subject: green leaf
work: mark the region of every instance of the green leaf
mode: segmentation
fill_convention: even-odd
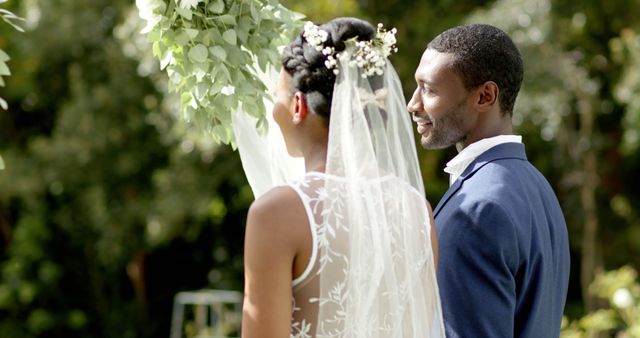
[[[5,165],[3,160],[1,155],[0,157],[0,170],[4,170],[5,169]],[[2,100],[1,98],[0,100]]]
[[[0,62],[4,62],[10,60],[10,58],[8,54],[1,49],[0,50]]]
[[[184,31],[190,39],[194,39],[198,35],[199,31],[195,29],[185,28]]]
[[[11,75],[11,73],[8,67],[5,62],[0,62],[0,76],[6,76]]]
[[[8,105],[6,101],[4,99],[0,98],[0,106],[3,110],[7,110],[8,109]]]
[[[205,62],[201,62],[203,63],[196,63],[193,68],[194,70],[194,74],[196,78],[197,82],[201,82],[203,78],[207,75],[209,66],[209,64]]]
[[[147,35],[147,39],[148,41],[153,43],[159,41],[160,41],[161,37],[162,37],[159,31],[153,30],[154,31],[150,31]]]
[[[234,17],[232,15],[226,14],[227,15],[222,15],[215,18],[213,19],[226,25],[231,25],[235,26],[236,25],[236,21]]]
[[[199,44],[189,49],[188,56],[191,61],[200,63],[201,62],[205,62],[207,59],[208,52],[207,48],[203,45]]]
[[[219,46],[209,47],[209,52],[222,61],[225,61],[227,56],[225,49]]]
[[[223,12],[224,10],[224,4],[223,0],[217,0],[215,1],[209,5],[208,10],[213,13],[215,14],[219,14]]]
[[[208,93],[209,88],[208,87],[208,86],[203,83],[199,83],[195,88],[195,92],[194,93],[196,98],[200,101],[202,101]]]
[[[173,53],[170,51],[165,51],[165,52],[160,61],[160,68],[161,70],[167,67],[173,59]]]
[[[227,42],[232,45],[236,45],[237,41],[237,39],[236,32],[233,30],[232,29],[225,31],[223,34],[223,39]]]
[[[252,2],[250,6],[250,10],[251,16],[254,21],[256,25],[260,23],[261,19],[261,17],[259,13],[255,7],[254,3]]]
[[[230,71],[228,67],[223,64],[219,66],[221,67],[222,72],[225,76],[225,80],[228,82],[231,82],[232,77],[231,75],[231,71],[236,71],[233,69]]]
[[[193,14],[192,10],[188,9],[181,8],[180,6],[176,6],[175,9],[176,12],[181,16],[187,20],[191,20],[192,18],[192,14]]]
[[[175,38],[175,43],[179,46],[183,46],[188,45],[191,40],[187,34],[185,33],[187,32],[181,31]]]

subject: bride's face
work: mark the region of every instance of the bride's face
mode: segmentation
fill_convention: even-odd
[[[291,76],[282,68],[276,87],[274,105],[272,113],[274,118],[280,129],[284,139],[289,155],[294,156],[301,156],[301,154],[294,139],[294,125],[293,121],[295,105],[294,96],[290,91],[290,84]]]

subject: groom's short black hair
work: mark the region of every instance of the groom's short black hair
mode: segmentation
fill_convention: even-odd
[[[512,114],[516,98],[520,89],[523,77],[523,64],[521,56],[513,41],[505,32],[494,26],[483,24],[470,24],[452,28],[440,34],[429,43],[427,47],[441,53],[452,53],[455,57],[453,68],[462,79],[467,88],[472,88],[480,85],[488,81],[494,81],[499,87],[499,97],[500,107],[503,113]]]

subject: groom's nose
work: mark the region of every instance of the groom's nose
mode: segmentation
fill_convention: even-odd
[[[407,108],[410,113],[414,113],[415,112],[419,113],[423,111],[423,107],[420,95],[420,89],[418,86],[414,92],[412,96],[412,97],[407,105]]]

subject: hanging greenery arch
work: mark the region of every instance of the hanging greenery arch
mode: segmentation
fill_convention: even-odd
[[[140,17],[147,22],[142,32],[152,44],[153,54],[160,62],[160,66],[168,75],[170,90],[179,94],[181,103],[181,115],[189,122],[194,124],[212,136],[216,142],[234,145],[234,138],[230,115],[241,105],[245,112],[257,118],[257,129],[264,131],[266,127],[264,99],[268,93],[266,87],[258,78],[257,74],[269,65],[279,68],[279,47],[289,41],[291,32],[300,26],[301,15],[289,10],[274,0],[136,0]]]

